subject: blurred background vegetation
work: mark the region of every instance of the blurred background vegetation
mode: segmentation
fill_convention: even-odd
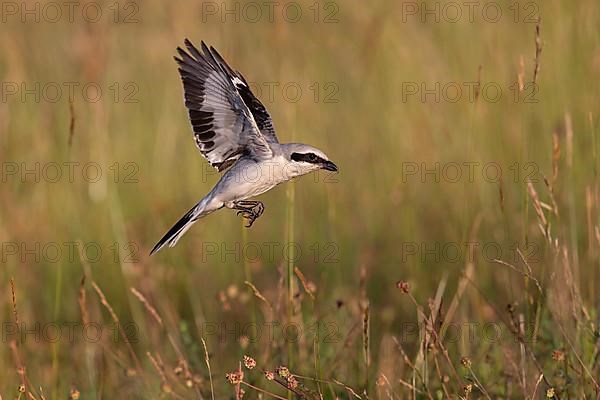
[[[2,100],[0,104],[0,206],[2,345],[0,349],[0,393],[7,398],[17,397],[20,383],[36,397],[63,398],[76,389],[86,398],[210,397],[212,376],[216,398],[235,397],[234,389],[223,379],[226,372],[236,370],[242,355],[251,354],[265,370],[284,364],[295,372],[328,381],[315,389],[328,398],[349,398],[349,391],[332,382],[339,379],[362,396],[404,398],[445,396],[443,381],[449,393],[466,395],[463,386],[476,375],[494,398],[518,398],[555,388],[557,395],[593,396],[596,375],[599,269],[598,194],[598,106],[600,102],[600,8],[597,1],[479,2],[472,8],[460,2],[242,2],[148,1],[77,2],[72,10],[58,2],[3,2],[0,29]],[[228,62],[243,73],[272,115],[281,142],[301,141],[322,148],[340,168],[340,174],[318,173],[264,194],[265,214],[247,231],[233,211],[215,213],[195,225],[177,246],[149,258],[149,249],[182,214],[205,195],[218,179],[194,146],[173,54],[185,37],[215,46]],[[397,282],[408,281],[409,292],[444,330],[454,323],[453,339],[446,344],[451,361],[437,369],[421,352],[433,334]],[[294,278],[290,307],[285,283],[289,266],[298,267],[304,278]],[[86,341],[81,324],[99,323],[102,339]],[[531,347],[523,345],[510,330],[513,316]],[[301,332],[297,340],[288,340],[280,327],[290,324]],[[567,352],[567,361],[558,363],[550,356],[554,350]],[[270,384],[257,374],[248,381],[263,388]],[[202,339],[206,341],[212,369],[207,370]],[[256,338],[244,328],[253,323],[260,333]],[[152,306],[162,318],[162,327],[149,311]],[[184,378],[174,373],[185,359]],[[407,364],[395,339],[415,365]],[[285,390],[271,386],[269,390],[285,397]],[[541,371],[548,380],[535,386]],[[142,292],[145,304],[130,289]],[[115,330],[115,315],[124,331]],[[246,387],[250,399],[259,393]],[[485,397],[484,388],[470,394]]]

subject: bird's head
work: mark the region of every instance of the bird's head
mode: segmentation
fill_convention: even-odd
[[[292,143],[286,145],[285,157],[287,158],[290,164],[289,164],[295,176],[303,175],[320,169],[324,169],[330,171],[337,172],[338,170],[337,166],[320,150],[314,147],[304,144]]]

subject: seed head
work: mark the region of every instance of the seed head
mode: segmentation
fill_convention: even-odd
[[[560,350],[561,349],[557,349],[552,352],[552,358],[553,360],[558,362],[566,360],[565,359],[565,355],[564,351]]]
[[[161,390],[162,388],[163,393],[169,394],[173,392],[173,390],[171,386],[167,383],[166,382],[161,385]]]
[[[234,372],[231,372],[226,374],[226,378],[232,385],[236,385],[240,383],[243,379],[244,376],[243,371],[238,371]]]
[[[273,372],[269,371],[264,371],[266,379],[271,381],[274,380],[275,376]]]
[[[227,296],[232,299],[235,299],[239,293],[238,290],[237,286],[233,284],[231,284],[227,289]]]
[[[402,292],[406,294],[410,292],[409,291],[410,287],[408,282],[404,281],[398,281],[396,284],[397,288],[401,290]]]
[[[298,382],[294,376],[292,375],[291,375],[286,379],[288,384],[289,388],[294,389],[298,386]]]
[[[290,372],[288,368],[284,366],[281,366],[277,368],[276,369],[277,374],[281,377],[286,378],[290,375]]]
[[[463,357],[462,357],[460,361],[462,365],[466,368],[470,368],[472,364],[471,360],[467,357],[465,356]]]
[[[243,359],[245,367],[251,370],[256,366],[256,361],[252,358],[246,355],[244,355]]]

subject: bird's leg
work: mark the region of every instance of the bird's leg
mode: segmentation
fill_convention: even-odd
[[[239,210],[237,214],[239,215],[241,214],[244,218],[248,219],[248,225],[246,225],[247,228],[251,227],[256,219],[261,215],[264,210],[264,206],[261,202],[255,201],[240,201],[236,203],[234,208]]]
[[[238,201],[234,203],[234,209],[238,210],[237,215],[241,215],[245,218],[249,220],[247,227],[251,227],[254,222],[257,218],[261,216],[264,211],[264,206],[262,202],[258,201]]]
[[[248,210],[253,213],[258,217],[264,212],[264,205],[262,202],[258,201],[239,201],[235,203],[236,206],[240,206],[241,211],[242,210]]]

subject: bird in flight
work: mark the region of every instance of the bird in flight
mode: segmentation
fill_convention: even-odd
[[[151,255],[167,245],[172,248],[188,229],[199,219],[224,207],[235,210],[248,221],[247,228],[264,212],[263,202],[248,199],[259,195],[288,180],[321,169],[337,172],[337,167],[320,149],[301,143],[279,143],[271,118],[263,104],[255,97],[244,77],[230,67],[213,47],[208,48],[203,41],[200,52],[188,39],[184,40],[187,50],[177,47],[179,57],[175,57],[183,84],[185,100],[197,147],[210,164],[223,174],[213,189],[178,221],[151,250]]]

